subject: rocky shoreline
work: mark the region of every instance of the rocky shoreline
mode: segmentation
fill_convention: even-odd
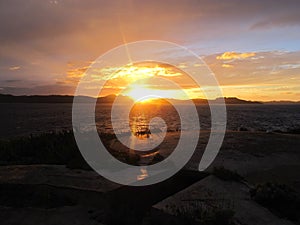
[[[0,214],[1,224],[50,224],[102,224],[106,225],[115,224],[164,224],[168,223],[179,224],[241,224],[246,225],[263,224],[282,225],[299,224],[299,218],[289,219],[289,215],[282,215],[275,210],[259,202],[252,196],[251,191],[259,184],[269,183],[286,185],[294,190],[297,197],[300,192],[300,163],[300,153],[298,149],[300,145],[299,135],[255,133],[254,132],[227,132],[221,151],[212,165],[204,172],[198,172],[197,167],[199,159],[202,155],[208,133],[202,133],[196,152],[184,169],[168,180],[159,184],[143,187],[135,187],[123,186],[110,182],[91,170],[87,170],[68,168],[64,165],[37,164],[33,165],[13,165],[1,166],[0,175]],[[168,138],[169,146],[174,138],[171,133]]]

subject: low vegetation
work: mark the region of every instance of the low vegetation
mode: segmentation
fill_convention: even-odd
[[[251,197],[257,202],[270,210],[275,214],[281,217],[294,221],[299,221],[300,217],[300,199],[297,193],[293,189],[288,186],[284,184],[280,184],[268,182],[266,183],[258,185],[250,191]]]
[[[41,164],[57,164],[66,165],[71,168],[89,169],[89,167],[83,158],[78,148],[72,131],[65,131],[57,133],[46,133],[35,136],[23,137],[15,139],[7,140],[0,140],[0,165],[18,165]],[[108,134],[101,136],[101,140],[102,139],[108,140],[113,138],[113,136]]]
[[[213,205],[208,203],[210,202],[205,203],[201,201],[194,201],[193,203],[189,203],[188,207],[184,207],[176,208],[176,216],[187,224],[217,225],[233,225],[234,221],[233,217],[235,213],[232,206],[231,208],[228,204],[225,206],[223,201],[222,203],[218,205]]]
[[[219,167],[214,167],[212,173],[214,175],[220,179],[227,181],[242,181],[245,179],[235,171],[230,170],[225,168],[226,167],[221,166]]]
[[[63,131],[58,133],[46,133],[38,135],[32,135],[28,137],[23,137],[7,140],[0,140],[0,165],[19,165],[42,164],[50,164],[65,165],[69,168],[74,169],[82,169],[89,170],[90,168],[83,158],[78,148],[72,131]],[[139,154],[128,151],[118,151],[110,149],[110,141],[116,137],[112,134],[101,134],[100,137],[105,146],[115,158],[125,163],[133,165],[139,165],[140,158],[141,158]],[[158,154],[148,164],[154,164],[163,160],[165,158]]]

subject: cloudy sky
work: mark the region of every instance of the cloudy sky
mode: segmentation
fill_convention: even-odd
[[[203,58],[215,74],[223,90],[225,96],[235,96],[246,99],[259,100],[300,100],[300,0],[254,0],[250,1],[236,0],[217,1],[213,0],[110,0],[0,0],[0,93],[23,94],[74,94],[78,81],[90,63],[102,54],[111,49],[126,42],[154,39],[175,42],[188,48]]]

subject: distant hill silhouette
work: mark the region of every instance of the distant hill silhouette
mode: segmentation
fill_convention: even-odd
[[[17,96],[6,94],[0,94],[0,103],[72,103],[75,96],[67,95],[39,95],[21,96]],[[225,97],[224,99],[226,104],[299,104],[300,102],[286,101],[272,101],[266,102],[252,101],[244,100],[234,97]],[[109,95],[97,98],[97,104],[112,104],[117,96],[115,95]],[[163,104],[167,102],[171,102],[173,104],[187,104],[188,102],[187,100],[171,99],[158,99],[153,101],[153,103]],[[96,99],[86,96],[78,96],[79,102],[91,102]],[[127,104],[132,103],[132,99],[126,96],[120,96],[122,103]],[[208,104],[208,100],[204,99],[191,99],[196,104]],[[221,98],[216,98],[218,99],[210,100],[210,103],[215,104],[221,103]]]
[[[282,100],[278,101],[273,101],[263,102],[266,104],[273,104],[274,105],[279,104],[283,105],[284,104],[300,104],[300,101],[287,101]]]
[[[224,99],[226,104],[262,104],[262,102],[255,101],[251,101],[239,99],[235,97],[225,97]],[[215,100],[216,103],[220,102],[220,98],[218,99]]]
[[[228,104],[262,104],[262,102],[255,101],[251,101],[239,99],[235,97],[225,97],[224,100],[225,103]],[[194,103],[197,104],[208,104],[208,100],[204,99],[193,99]],[[222,98],[218,98],[214,100],[210,100],[211,103],[219,104],[223,102]]]
[[[74,96],[68,95],[41,95],[21,96],[17,96],[6,94],[0,94],[0,103],[72,103],[74,98]],[[106,95],[108,96],[100,97],[97,99],[97,103],[113,103],[116,97],[116,95]],[[86,96],[78,96],[79,102],[87,103],[95,100],[95,98]],[[122,96],[125,102],[129,101],[133,102],[132,101],[129,97]]]

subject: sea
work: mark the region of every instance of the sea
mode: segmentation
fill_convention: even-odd
[[[1,108],[0,113],[0,119],[1,123],[0,130],[0,139],[8,139],[33,135],[38,135],[42,133],[59,132],[73,129],[72,124],[72,103],[0,103]],[[288,133],[299,132],[300,128],[300,104],[276,104],[272,105],[264,104],[242,104],[240,105],[227,105],[227,120],[226,129],[230,131],[244,131],[277,132]],[[167,131],[174,131],[188,129],[182,126],[179,116],[175,108],[169,105],[158,105],[160,106],[143,107],[139,107],[130,114],[130,125],[145,126],[150,121],[152,117],[159,117],[163,119],[165,123],[161,128]],[[113,133],[114,129],[111,122],[111,105],[102,104],[96,107],[95,114],[95,121],[99,133]],[[206,105],[197,105],[196,108],[200,125],[200,129],[207,130],[211,129],[210,108]],[[118,124],[122,125],[124,121],[129,118],[120,118]],[[128,127],[123,127],[120,131],[127,132]],[[190,115],[189,111],[185,110],[186,117]]]

